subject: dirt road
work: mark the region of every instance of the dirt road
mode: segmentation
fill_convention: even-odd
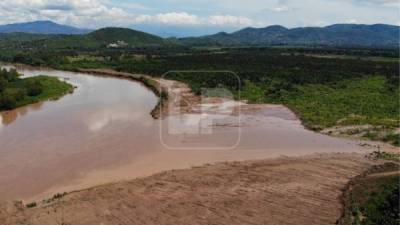
[[[5,225],[13,224],[50,225],[54,224],[75,225],[110,225],[183,224],[232,224],[309,225],[333,225],[340,218],[342,211],[342,205],[341,198],[343,189],[349,180],[364,171],[376,162],[368,160],[363,155],[353,154],[329,154],[327,155],[317,155],[298,158],[283,158],[271,160],[252,161],[232,163],[221,163],[188,169],[165,172],[145,178],[97,187],[72,193],[48,205],[43,205],[30,209],[19,209],[11,204],[0,206],[0,224]]]

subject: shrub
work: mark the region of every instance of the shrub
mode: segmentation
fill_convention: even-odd
[[[3,96],[9,96],[13,97],[16,101],[20,101],[20,100],[24,99],[24,98],[26,95],[26,91],[25,89],[17,88],[8,88],[3,91]]]
[[[26,84],[25,86],[27,91],[27,94],[30,96],[36,96],[41,94],[43,90],[43,85],[39,82],[41,81],[35,80],[29,80]]]
[[[13,81],[17,80],[19,76],[18,71],[17,73],[16,69],[10,69],[8,72],[6,69],[2,69],[0,72],[0,77],[1,77],[5,79],[10,82]]]
[[[33,208],[37,206],[37,203],[35,202],[34,202],[27,204],[26,207],[29,208]]]
[[[384,137],[383,141],[391,143],[396,146],[400,146],[400,134],[391,133],[389,134],[388,135]]]
[[[0,91],[1,93],[4,89],[5,91],[6,86],[8,85],[8,81],[4,78],[0,76]]]
[[[0,108],[3,109],[11,109],[15,107],[16,106],[16,102],[17,102],[15,98],[13,96],[5,95],[1,95],[0,98]]]

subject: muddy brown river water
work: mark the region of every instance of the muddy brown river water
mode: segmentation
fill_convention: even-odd
[[[329,137],[306,130],[292,112],[283,106],[268,106],[251,114],[242,115],[239,122],[237,116],[227,116],[223,118],[214,118],[199,126],[204,117],[212,117],[204,113],[168,117],[162,120],[154,120],[149,113],[156,105],[159,99],[152,92],[140,83],[128,80],[61,71],[18,68],[19,72],[27,76],[45,75],[56,76],[78,86],[74,93],[65,96],[58,100],[36,104],[0,114],[0,201],[17,199],[36,200],[51,196],[56,193],[86,188],[97,185],[145,176],[165,170],[178,169],[215,162],[270,158],[281,156],[295,156],[313,153],[342,152],[364,152],[370,150],[360,146],[358,142]],[[187,129],[181,124],[200,128],[201,132],[192,132],[194,129]],[[176,123],[180,125],[170,127]]]

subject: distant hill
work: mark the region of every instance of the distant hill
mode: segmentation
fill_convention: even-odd
[[[35,37],[29,42],[23,43],[25,48],[37,48],[44,49],[48,48],[55,49],[86,49],[109,48],[141,47],[152,46],[161,46],[170,42],[157,36],[142,32],[126,28],[103,28],[84,35],[49,35],[44,38]],[[0,34],[0,44],[2,37]],[[27,36],[27,33],[21,36]]]
[[[180,40],[184,45],[199,46],[229,46],[252,45],[262,46],[265,45],[321,45],[330,46],[361,47],[399,47],[400,26],[396,26],[380,24],[372,25],[340,24],[330,26],[324,27],[309,27],[289,29],[281,26],[271,26],[264,28],[248,28],[229,34],[224,32],[202,37],[182,38]]]
[[[98,42],[102,44],[114,44],[118,45],[118,43],[122,44],[124,43],[127,45],[156,45],[163,44],[164,41],[163,38],[150,34],[143,32],[130,29],[126,28],[102,28],[87,35],[87,38],[94,41],[94,42]]]
[[[36,22],[18,23],[4,25],[0,25],[0,33],[13,33],[17,32],[22,33],[47,34],[86,34],[90,32],[92,30],[85,29],[81,29],[70,26],[62,25],[55,23],[51,21],[34,21]]]

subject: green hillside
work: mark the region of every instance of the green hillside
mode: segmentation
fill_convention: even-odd
[[[110,48],[128,48],[152,46],[162,46],[168,43],[160,37],[131,29],[123,28],[103,28],[85,35],[51,35],[40,38],[35,38],[30,35],[28,40],[24,39],[24,48],[43,49],[87,49]],[[3,43],[9,43],[9,39],[3,39]],[[0,36],[0,44],[2,39]]]
[[[162,38],[157,36],[142,32],[125,28],[103,28],[88,34],[86,37],[95,42],[103,44],[107,44],[114,43],[118,41],[122,41],[130,45],[160,45],[164,43]]]

